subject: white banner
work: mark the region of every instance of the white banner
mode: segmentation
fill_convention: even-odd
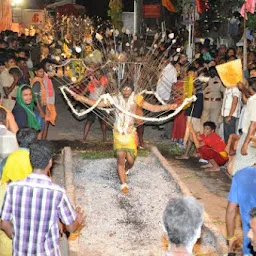
[[[45,21],[45,14],[44,10],[28,9],[24,9],[23,12],[23,22],[21,23],[28,25],[36,25],[40,26],[44,25]]]

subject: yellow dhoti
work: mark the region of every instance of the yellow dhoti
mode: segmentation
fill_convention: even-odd
[[[117,131],[115,131],[113,132],[114,142],[114,150],[115,156],[117,152],[121,152],[123,151],[128,152],[130,153],[132,157],[136,158],[137,154],[137,135],[136,131],[132,132],[133,133],[122,134]]]

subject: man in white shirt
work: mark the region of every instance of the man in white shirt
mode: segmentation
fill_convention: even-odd
[[[8,55],[5,61],[5,69],[1,72],[0,77],[0,87],[2,87],[4,92],[3,103],[2,101],[3,106],[7,108],[8,110],[12,111],[13,108],[15,104],[16,98],[16,82],[18,81],[14,81],[14,77],[9,74],[9,68],[10,68],[16,65],[15,57],[11,55]]]
[[[177,81],[177,73],[176,69],[171,63],[169,59],[167,60],[167,64],[162,71],[158,80],[156,90],[157,93],[163,101],[167,102],[166,103],[170,101],[172,88],[173,84],[175,84]],[[162,136],[165,138],[170,138],[171,136],[171,128],[172,124],[170,123],[173,121],[168,121],[164,126],[164,133]]]
[[[172,87],[173,84],[177,82],[177,72],[174,66],[169,62],[164,68],[161,73],[157,83],[156,91],[157,93],[161,98],[163,100],[167,103],[170,99]]]
[[[221,113],[223,118],[224,137],[225,143],[227,143],[229,138],[229,135],[237,133],[236,132],[236,124],[238,119],[240,115],[241,107],[241,93],[237,87],[233,87],[229,88],[226,88],[224,95]]]
[[[249,88],[249,92],[252,96],[248,99],[243,118],[242,129],[242,135],[240,139],[238,144],[234,161],[233,171],[233,175],[238,171],[245,167],[251,166],[255,164],[256,162],[256,147],[251,145],[251,140],[252,136],[254,136],[256,132],[256,78],[250,78],[249,80],[248,78]]]

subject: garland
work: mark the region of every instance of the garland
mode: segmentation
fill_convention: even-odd
[[[164,117],[157,118],[153,118],[141,116],[135,114],[128,111],[124,109],[114,101],[114,98],[109,94],[105,94],[101,95],[97,101],[96,100],[95,104],[86,110],[80,113],[78,112],[77,111],[71,103],[67,96],[65,92],[65,90],[71,94],[72,95],[74,95],[74,92],[73,92],[68,88],[64,86],[63,85],[60,89],[72,112],[79,117],[83,116],[94,110],[101,101],[103,100],[105,104],[106,104],[108,100],[110,104],[115,106],[116,109],[128,116],[145,121],[156,122],[162,122],[167,120],[178,114],[184,107],[185,106],[190,103],[196,101],[196,97],[194,94],[191,98],[186,98],[180,106],[176,108],[174,112]],[[101,108],[106,111],[110,111],[110,110],[106,108]]]

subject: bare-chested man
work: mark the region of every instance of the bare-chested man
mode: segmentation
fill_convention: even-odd
[[[136,129],[134,126],[134,118],[126,114],[121,111],[116,109],[114,129],[113,128],[114,142],[114,148],[115,154],[117,158],[117,169],[120,180],[122,193],[128,194],[128,186],[126,182],[128,170],[132,168],[137,154],[137,149],[136,138],[137,136]],[[178,106],[176,104],[158,105],[153,105],[145,101],[144,100],[142,95],[136,95],[134,92],[134,85],[126,83],[121,86],[120,91],[117,95],[113,96],[114,103],[119,106],[124,110],[131,113],[135,114],[138,106],[143,108],[152,112],[157,112],[173,110]],[[74,93],[73,97],[77,100],[92,106],[96,103],[96,101]],[[101,101],[96,107],[110,107],[112,104],[108,102]]]

